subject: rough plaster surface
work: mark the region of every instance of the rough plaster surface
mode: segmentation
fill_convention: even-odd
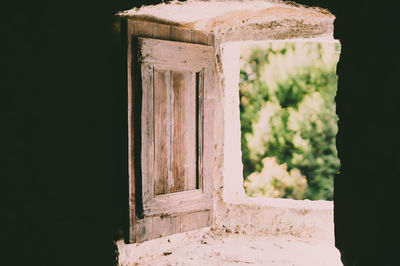
[[[222,67],[223,75],[220,75],[224,81],[224,107],[225,105],[224,114],[224,133],[224,161],[223,176],[230,177],[223,179],[224,191],[224,200],[230,202],[241,199],[245,196],[243,185],[243,170],[241,146],[240,112],[239,91],[239,87],[240,67],[239,62],[241,42],[236,42],[223,45],[220,50],[222,61]]]
[[[220,208],[216,211],[218,222],[214,226],[148,241],[138,244],[124,244],[122,240],[117,242],[119,253],[119,265],[125,266],[136,265],[270,265],[293,265],[316,266],[342,265],[340,261],[340,254],[334,245],[333,208],[332,202],[307,200],[301,201],[286,199],[246,198],[237,203],[223,203],[224,210]]]
[[[338,254],[333,243],[333,203],[324,201],[298,201],[287,199],[259,199],[246,197],[243,188],[240,135],[239,92],[238,88],[239,74],[239,55],[240,41],[304,39],[313,40],[333,39],[333,17],[328,11],[295,6],[285,5],[276,1],[190,1],[183,3],[174,2],[125,11],[121,15],[134,19],[155,21],[212,32],[214,36],[215,65],[217,74],[215,99],[216,103],[214,126],[215,143],[214,148],[214,220],[213,231],[206,234],[209,243],[215,243],[209,246],[202,244],[200,240],[208,229],[179,234],[138,244],[125,245],[122,241],[118,242],[121,265],[228,265],[236,263],[235,265],[342,265],[336,263]],[[283,255],[292,252],[296,254],[315,252],[317,242],[321,244],[323,249],[334,257],[335,263],[314,263],[295,256],[295,260],[285,260]],[[236,240],[244,243],[242,249],[251,249],[250,243],[261,240],[260,245],[265,247],[259,255],[267,254],[265,260],[260,261],[255,256],[249,264],[237,254],[232,257],[229,253],[241,246],[234,245]],[[292,246],[283,244],[286,238],[295,243],[310,243],[302,249],[301,244]],[[276,253],[264,253],[274,248],[274,243],[280,243]],[[232,244],[223,246],[218,244],[220,240]],[[221,256],[213,261],[208,256],[215,257],[218,252]],[[178,259],[182,255],[187,259],[184,263]],[[230,232],[234,234],[221,235],[217,232]]]
[[[291,266],[338,266],[342,265],[339,252],[334,246],[333,240],[309,239],[301,239],[290,236],[259,236],[228,233],[224,230],[220,230],[212,228],[206,228],[204,229],[167,237],[128,247],[121,242],[118,243],[120,255],[119,256],[119,262],[120,266],[142,265],[160,266],[167,265],[195,265],[199,266],[244,265]]]
[[[190,0],[185,2],[173,1],[167,3],[163,3],[156,5],[144,6],[140,8],[135,8],[121,12],[120,14],[124,16],[128,16],[140,19],[150,18],[163,20],[167,22],[178,23],[182,25],[186,25],[194,23],[197,21],[203,22],[223,15],[228,12],[235,12],[244,9],[252,9],[269,8],[279,6],[283,6],[271,1],[248,1],[244,2],[238,1],[202,1]]]
[[[174,1],[167,4],[165,3],[153,6],[146,6],[121,12],[119,15],[125,17],[129,17],[133,19],[159,22],[165,24],[170,24],[201,31],[212,32],[219,36],[222,42],[232,40],[254,40],[277,39],[302,38],[310,38],[318,36],[333,36],[333,24],[334,16],[328,11],[323,9],[309,8],[299,5],[291,5],[278,1],[259,0],[251,1],[200,1],[190,0],[185,2]]]
[[[333,229],[333,207],[332,202],[320,201],[300,201],[285,199],[245,198],[239,203],[227,203],[224,212],[220,211],[216,213],[218,216],[216,227],[221,228],[226,228],[230,231],[243,234],[258,235],[289,235],[304,239],[310,239],[314,238],[323,239],[333,239],[334,234]]]

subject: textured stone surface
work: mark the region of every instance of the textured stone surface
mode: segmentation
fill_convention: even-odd
[[[234,232],[226,233],[227,230],[217,230],[208,228],[202,230],[194,231],[150,241],[146,243],[139,244],[130,250],[125,246],[118,242],[120,255],[120,265],[124,266],[143,265],[205,265],[209,266],[232,265],[247,265],[290,266],[294,265],[299,266],[341,266],[340,255],[332,240],[328,241],[316,239],[301,239],[290,236],[259,236],[236,234]]]
[[[270,1],[217,1],[208,2],[191,1],[184,3],[161,4],[123,12],[122,16],[137,20],[157,21],[164,24],[178,25],[182,27],[211,32],[214,40],[215,66],[217,74],[217,83],[215,88],[214,149],[214,177],[213,181],[214,205],[214,232],[233,232],[244,241],[250,237],[267,237],[262,245],[273,245],[267,238],[274,237],[278,242],[285,238],[312,243],[319,242],[335,254],[333,227],[333,203],[324,201],[298,201],[287,199],[255,199],[246,197],[243,188],[240,135],[239,91],[238,87],[239,77],[239,49],[242,41],[274,40],[309,39],[318,40],[333,40],[333,22],[334,16],[325,10],[306,8],[299,6],[292,6]],[[165,257],[161,251],[169,248],[177,251],[187,244],[187,254],[196,253],[197,244],[189,244],[191,238],[198,239],[200,231],[169,236],[170,243],[164,238],[140,244],[126,245],[119,241],[120,262],[124,265],[128,262],[141,261],[146,265],[164,265],[156,258],[170,257],[168,249]],[[178,257],[167,263],[178,265],[201,265],[201,261],[215,251],[202,250],[196,258],[199,263],[192,262],[188,254],[186,264],[179,264]],[[237,258],[230,261],[223,259],[207,265],[228,265],[237,259],[239,263],[246,263]],[[262,261],[257,265],[292,265],[290,261],[275,264],[270,261]],[[332,265],[320,262],[319,264],[295,264],[298,265]],[[284,249],[277,258],[289,250]],[[266,259],[273,260],[273,256]]]
[[[296,38],[309,38],[325,36],[331,37],[333,34],[333,26],[334,16],[326,10],[285,4],[278,1],[194,1],[180,2],[174,1],[168,4],[163,3],[158,5],[132,9],[119,13],[120,16],[132,18],[130,19],[158,22],[164,24],[169,24],[201,31],[211,32],[220,38],[222,42],[236,40],[272,40]]]
[[[227,228],[231,231],[243,234],[264,235],[289,235],[305,239],[333,239],[334,234],[333,229],[333,207],[332,202],[320,201],[299,201],[287,199],[244,198],[240,203],[227,203],[225,206],[225,211],[221,210],[217,213],[216,226],[219,228]]]

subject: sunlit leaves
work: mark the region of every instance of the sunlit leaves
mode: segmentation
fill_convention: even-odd
[[[335,138],[337,131],[337,117],[335,113],[336,76],[335,71],[338,58],[338,43],[270,43],[264,46],[250,46],[244,47],[241,58],[240,87],[240,98],[243,160],[247,191],[261,182],[262,177],[267,175],[264,158],[276,158],[278,164],[287,166],[288,174],[283,179],[290,177],[290,171],[298,171],[307,178],[308,186],[302,196],[312,199],[332,199],[333,191],[333,177],[339,166],[336,149]],[[288,192],[295,190],[280,188],[286,191],[278,197],[295,197]],[[279,182],[274,179],[268,186],[282,187]],[[266,193],[270,196],[275,193]]]
[[[295,169],[288,171],[286,164],[278,164],[275,158],[266,158],[262,160],[263,170],[259,173],[255,172],[250,175],[244,183],[244,185],[246,192],[249,196],[255,196],[278,197],[298,199],[303,199],[305,195],[307,184],[306,177],[302,176],[299,170]]]

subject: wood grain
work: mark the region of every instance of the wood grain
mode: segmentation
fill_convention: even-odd
[[[194,43],[199,44],[203,44],[208,45],[209,39],[209,34],[205,33],[206,32],[197,31],[193,30],[192,32],[191,30],[191,42]]]
[[[215,152],[214,141],[214,131],[215,123],[214,119],[215,105],[215,79],[214,72],[212,68],[204,68],[204,97],[203,126],[203,152],[202,157],[203,163],[203,167],[202,171],[203,175],[202,181],[204,193],[212,193],[212,183],[214,171]]]
[[[139,220],[136,224],[134,229],[136,237],[135,242],[140,243],[145,241],[178,233],[185,232],[202,228],[210,225],[211,219],[210,213],[207,209],[206,211],[199,211],[182,213],[171,215],[166,214],[155,216],[149,216]]]
[[[184,119],[185,127],[183,136],[184,138],[184,146],[185,146],[183,162],[184,164],[184,190],[189,190],[196,189],[197,168],[197,162],[196,158],[197,150],[197,145],[196,135],[197,129],[196,120],[197,122],[196,115],[196,73],[187,71],[185,74],[185,78],[184,115]]]
[[[192,40],[192,34],[191,29],[187,29],[174,26],[171,26],[171,40],[177,41],[190,43]]]
[[[171,38],[171,27],[170,25],[166,25],[158,24],[153,23],[152,28],[152,37],[155,39],[166,40],[170,40]]]
[[[154,195],[157,195],[185,190],[196,189],[196,160],[195,156],[196,152],[196,90],[194,78],[194,72],[183,72],[160,70],[155,69],[153,89],[154,93],[154,116],[155,146]]]
[[[164,24],[158,24],[160,23],[131,19],[127,19],[128,23],[128,29],[130,36],[143,37],[164,40],[169,40],[178,42],[182,42],[200,44],[213,46],[213,38],[211,33],[200,31],[182,27]]]
[[[139,38],[139,43],[141,54],[141,63],[158,64],[162,65],[166,67],[186,69],[198,70],[213,63],[213,50],[211,46],[196,44],[192,44],[180,42],[176,42],[143,38]]]
[[[154,96],[154,144],[155,149],[154,156],[155,154],[154,182],[154,195],[168,193],[168,178],[170,166],[170,131],[171,123],[170,114],[171,110],[170,97],[170,71],[160,70],[154,69],[154,82],[153,86]]]
[[[173,84],[172,95],[172,108],[173,110],[171,122],[172,139],[171,150],[171,164],[173,179],[174,184],[170,184],[170,192],[174,192],[183,191],[184,185],[184,160],[185,144],[183,140],[183,136],[185,132],[185,123],[184,118],[185,104],[184,100],[185,90],[185,81],[183,72],[172,71],[172,80]]]
[[[214,123],[215,89],[213,57],[213,47],[204,45],[140,38],[135,50],[133,46],[134,43],[130,37],[130,51],[136,52],[129,54],[133,62],[137,57],[141,67],[141,82],[133,80],[134,73],[129,73],[131,86],[127,94],[130,104],[129,114],[130,164],[133,159],[133,149],[139,145],[141,149],[141,188],[137,187],[132,177],[135,173],[130,169],[130,242],[141,242],[158,237],[203,227],[211,224],[213,215],[212,181],[214,169]],[[144,36],[153,35],[168,37],[168,26],[162,28],[148,22],[137,22],[129,31],[132,36]],[[133,124],[139,122],[133,120],[132,114],[135,104],[136,90],[142,90],[141,107],[141,143],[137,144],[133,135]],[[205,36],[190,31],[190,41],[205,42]],[[188,38],[187,33],[175,31],[173,38]],[[132,202],[138,190],[142,196],[142,202]],[[142,207],[141,216],[135,214],[135,203]]]
[[[142,89],[143,93],[142,98],[142,117],[141,121],[142,127],[141,159],[142,179],[142,184],[143,188],[142,191],[143,203],[150,200],[154,197],[154,178],[153,180],[154,172],[154,151],[155,147],[154,138],[154,109],[153,72],[153,67],[149,65],[141,65],[142,81]]]
[[[180,192],[158,195],[149,201],[144,204],[144,215],[147,216],[158,215],[156,214],[165,213],[170,214],[190,211],[209,210],[212,206],[212,196],[203,192],[199,190],[189,190]]]
[[[132,25],[133,27],[133,31],[135,36],[146,37],[152,37],[153,35],[153,26],[151,23],[143,21],[134,21]]]

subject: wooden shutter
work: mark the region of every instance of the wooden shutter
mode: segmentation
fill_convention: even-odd
[[[133,54],[137,54],[137,63],[133,70],[134,79],[129,110],[130,127],[130,148],[129,152],[130,166],[130,227],[129,242],[138,242],[208,226],[212,223],[213,126],[212,112],[213,100],[214,83],[213,52],[212,46],[143,38],[139,38]]]

